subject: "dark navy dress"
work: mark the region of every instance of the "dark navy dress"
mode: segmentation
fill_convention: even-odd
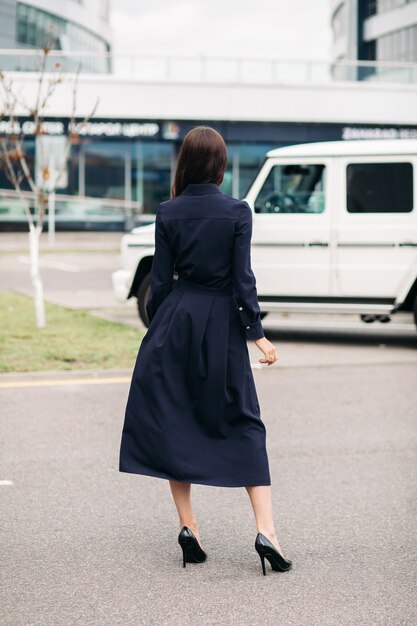
[[[128,395],[121,441],[119,471],[214,486],[235,487],[271,484],[266,446],[266,431],[262,419],[245,339],[257,339],[264,336],[257,297],[256,282],[251,266],[250,246],[252,231],[252,213],[248,203],[224,194],[215,183],[192,183],[176,198],[160,203],[156,214],[155,247],[151,278],[151,296],[147,304],[150,325],[138,351]],[[174,270],[179,278],[173,279]]]

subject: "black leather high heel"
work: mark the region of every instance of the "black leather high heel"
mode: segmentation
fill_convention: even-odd
[[[185,525],[181,530],[178,536],[178,542],[182,548],[183,554],[183,567],[186,567],[186,562],[193,563],[200,563],[204,562],[207,558],[205,551],[201,547],[197,539],[191,530]]]
[[[265,558],[270,562],[271,566],[274,571],[286,571],[290,569],[292,565],[292,561],[283,557],[267,537],[261,533],[258,533],[255,541],[255,548],[259,555],[261,560],[263,575],[266,575],[265,562]]]

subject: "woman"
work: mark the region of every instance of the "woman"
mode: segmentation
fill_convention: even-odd
[[[156,214],[154,255],[151,278],[151,295],[146,306],[150,324],[138,352],[128,396],[120,449],[120,471],[168,479],[179,517],[180,531],[178,538],[183,554],[183,567],[188,562],[204,562],[206,557],[190,498],[192,483],[228,487],[245,487],[251,500],[258,532],[255,543],[265,575],[265,557],[277,572],[291,568],[291,561],[284,558],[276,535],[272,513],[270,473],[265,443],[266,431],[261,416],[246,341],[253,340],[264,355],[259,362],[271,365],[277,361],[276,349],[264,336],[257,297],[256,282],[251,267],[250,246],[252,230],[252,212],[247,202],[235,199],[220,190],[227,162],[227,149],[222,136],[213,128],[198,125],[186,134],[180,150],[171,199],[160,203]],[[174,270],[178,275],[177,281],[173,279]]]

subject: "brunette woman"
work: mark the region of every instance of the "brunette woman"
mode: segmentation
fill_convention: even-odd
[[[257,296],[256,281],[251,266],[252,211],[248,203],[225,194],[220,189],[227,163],[227,149],[222,136],[212,127],[197,126],[186,134],[180,150],[171,199],[160,203],[156,213],[155,246],[151,278],[151,293],[146,308],[151,323],[138,351],[127,402],[120,451],[120,471],[168,479],[178,513],[180,529],[178,540],[182,549],[184,568],[187,562],[203,562],[207,559],[191,503],[191,484],[246,488],[253,508],[257,530],[255,545],[265,575],[265,557],[275,571],[287,571],[292,563],[283,556],[276,534],[272,512],[270,472],[266,447],[266,430],[262,420],[246,340],[253,340],[263,354],[259,361],[270,366],[277,361],[277,350],[264,335]]]

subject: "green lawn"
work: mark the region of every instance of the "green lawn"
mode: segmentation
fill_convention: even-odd
[[[51,304],[46,303],[46,327],[40,330],[36,326],[33,298],[11,292],[2,292],[0,296],[0,372],[13,372],[84,369],[133,368],[140,343],[145,331],[95,317],[84,311],[77,311]]]

